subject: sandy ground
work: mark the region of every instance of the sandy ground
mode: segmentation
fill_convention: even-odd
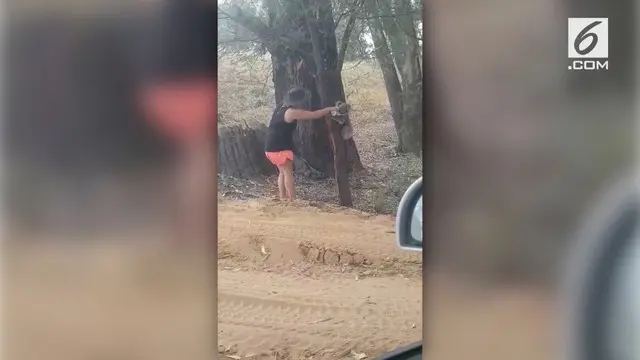
[[[387,350],[422,339],[422,285],[420,256],[396,250],[393,235],[393,219],[323,206],[284,206],[268,201],[223,201],[219,206],[218,352],[221,359],[345,359],[372,358]],[[24,243],[6,246],[5,327],[5,355],[11,360],[176,359],[214,359],[212,322],[215,318],[211,275],[211,259],[157,246],[157,236],[126,236],[89,244],[70,241],[48,245]],[[490,289],[485,286],[476,289],[460,285],[449,277],[429,276],[427,304],[429,358],[454,360],[466,358],[539,360],[552,358],[550,338],[552,334],[549,301],[541,292],[526,288]]]
[[[422,295],[421,256],[398,250],[394,243],[393,218],[311,204],[287,206],[261,201],[226,201],[219,205],[220,235],[218,337],[220,350],[236,356],[262,355],[261,359],[353,359],[364,353],[372,358],[388,350],[422,339]],[[552,308],[549,293],[523,286],[495,287],[470,285],[443,274],[431,274],[426,284],[427,338],[428,359],[468,359],[470,355],[482,359],[549,359],[553,357],[554,328],[551,314]]]
[[[280,354],[281,358],[300,358],[329,359],[350,358],[359,354],[375,355],[421,339],[422,335],[422,307],[421,256],[400,251],[395,247],[392,218],[334,209],[251,201],[247,202],[224,202],[219,205],[219,245],[221,259],[219,263],[219,284],[218,333],[221,350],[240,356]]]

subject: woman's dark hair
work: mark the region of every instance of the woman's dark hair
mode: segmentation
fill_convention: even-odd
[[[306,89],[302,87],[297,86],[290,89],[285,95],[283,101],[283,105],[288,106],[299,108],[308,108],[311,96],[310,92]]]

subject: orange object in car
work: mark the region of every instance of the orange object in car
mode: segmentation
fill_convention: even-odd
[[[155,127],[165,135],[175,141],[182,142],[194,141],[213,136],[213,132],[217,123],[217,104],[216,83],[214,79],[198,79],[196,80],[184,80],[150,85],[142,91],[142,102],[149,119]]]

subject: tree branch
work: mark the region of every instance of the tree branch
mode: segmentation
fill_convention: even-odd
[[[349,10],[350,14],[345,30],[341,39],[341,42],[338,51],[337,65],[336,68],[339,72],[342,70],[351,35],[354,29],[356,20],[357,18],[357,14],[355,10],[363,5],[363,0],[355,0],[351,5]]]
[[[337,28],[339,24],[343,19],[345,17],[349,15],[350,17],[356,15],[354,14],[358,12],[358,6],[354,5],[357,3],[361,3],[361,0],[354,0],[347,9],[347,10],[339,14],[337,19],[335,21],[335,27]]]
[[[413,16],[419,12],[415,11],[414,12],[402,14],[381,15],[369,16],[361,16],[357,17],[358,20],[362,20],[381,19],[391,18],[395,19],[398,16],[405,15],[409,15]]]
[[[244,27],[253,33],[263,42],[270,48],[273,44],[273,38],[272,29],[264,23],[263,24],[262,20],[255,16],[245,14],[239,6],[235,5],[230,9],[231,14],[226,12],[218,11],[228,16],[232,20],[236,22]]]
[[[252,39],[234,39],[222,40],[218,40],[218,45],[227,45],[237,43],[249,43],[247,42],[254,43],[261,43],[260,39],[256,38]]]
[[[269,26],[262,21],[259,17],[247,14],[238,6],[234,5],[229,12],[221,12],[227,15],[229,19],[239,24],[256,36],[258,41],[263,43],[266,48],[269,52],[273,53],[279,45],[285,45],[291,48],[293,48],[303,53],[309,53],[298,46],[298,42],[302,40],[304,35],[299,32],[292,32],[284,33],[284,30]]]
[[[320,28],[317,20],[314,16],[311,11],[305,12],[305,17],[308,28],[313,50],[312,53],[314,61],[316,66],[316,70],[318,74],[326,70],[324,64],[322,60],[321,47],[320,39],[318,35],[320,31]],[[320,85],[323,86],[321,83],[320,81]],[[304,4],[307,5],[308,3]]]
[[[341,71],[343,66],[344,61],[348,47],[351,35],[353,31],[355,24],[356,18],[355,13],[352,13],[348,20],[345,30],[343,34],[338,52],[337,66],[336,67],[338,71]]]

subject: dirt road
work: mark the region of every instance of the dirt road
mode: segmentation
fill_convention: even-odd
[[[261,355],[282,358],[340,359],[357,357],[359,353],[373,356],[422,338],[422,309],[421,256],[397,250],[394,242],[393,218],[346,211],[324,206],[322,207],[257,202],[222,202],[219,206],[219,279],[218,338],[221,351],[238,356]]]
[[[273,203],[222,201],[219,211],[220,234],[218,336],[220,348],[230,360],[253,354],[252,360],[355,359],[364,353],[370,358],[388,349],[420,339],[422,332],[422,289],[419,255],[398,251],[393,242],[391,218],[317,207],[283,207]],[[23,241],[5,246],[5,329],[7,358],[24,360],[147,359],[163,360],[212,358],[212,322],[214,314],[209,260],[157,245],[159,234],[122,235],[88,244],[84,238],[74,242],[58,242],[48,237],[49,242],[32,245]],[[450,359],[535,360],[552,358],[553,325],[548,298],[543,292],[528,288],[470,288],[449,277],[429,276],[427,309],[429,350],[433,359]]]

